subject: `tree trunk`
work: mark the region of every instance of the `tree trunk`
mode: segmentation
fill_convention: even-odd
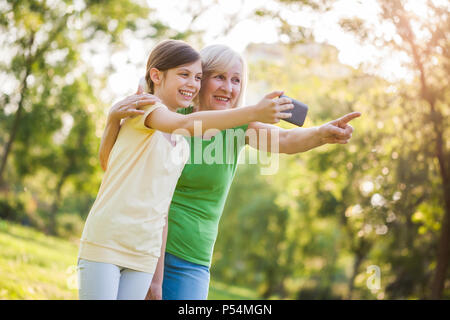
[[[449,222],[450,218],[450,185],[447,159],[445,155],[443,133],[442,114],[435,108],[436,99],[434,95],[430,93],[426,83],[423,68],[421,66],[421,84],[422,88],[421,93],[423,99],[427,101],[430,106],[431,117],[435,134],[436,144],[435,155],[439,164],[439,172],[442,180],[443,188],[444,208],[445,212],[441,228],[441,233],[437,251],[437,263],[435,276],[433,280],[431,298],[434,299],[441,299],[446,278],[446,274],[450,258],[450,249],[449,245],[450,241],[450,226]]]
[[[12,127],[10,133],[9,138],[4,150],[0,166],[0,188],[6,184],[3,178],[3,173],[6,166],[7,160],[9,155],[19,127],[22,113],[23,109],[24,98],[27,87],[27,77],[29,76],[31,67],[30,65],[27,65],[24,77],[21,83],[20,89],[21,95],[18,105],[18,109],[17,109]]]
[[[55,199],[51,207],[49,214],[49,222],[47,230],[47,234],[50,234],[55,235],[56,233],[56,214],[58,210],[60,205],[61,195],[62,186],[63,186],[68,176],[67,171],[68,170],[65,171],[61,177],[59,181],[55,191],[56,195],[55,194]]]
[[[439,169],[443,185],[444,209],[445,209],[444,218],[442,222],[442,229],[437,250],[437,264],[431,290],[431,299],[441,299],[443,293],[450,256],[450,178],[448,172],[448,167],[447,158],[445,155],[444,147],[442,114],[435,107],[437,97],[430,89],[426,80],[427,78],[424,65],[421,58],[418,47],[415,42],[412,36],[414,34],[408,21],[406,25],[410,36],[404,35],[402,36],[410,45],[413,56],[414,62],[420,73],[420,97],[429,103],[431,119],[434,128],[436,143],[435,155],[439,164]]]
[[[349,281],[349,289],[346,300],[351,300],[353,295],[354,286],[354,282],[361,264],[364,258],[364,255],[359,253],[357,253],[355,261],[353,266],[353,270],[352,275]]]
[[[25,60],[25,75],[21,82],[20,91],[21,96],[18,107],[8,141],[5,147],[0,166],[0,189],[4,188],[6,184],[3,178],[3,174],[6,167],[7,160],[12,148],[16,134],[20,125],[21,116],[23,111],[24,96],[27,88],[27,78],[31,73],[31,65],[47,51],[53,41],[62,31],[67,22],[67,20],[70,14],[64,14],[56,25],[46,42],[33,53],[32,49],[35,39],[35,33],[32,33],[27,44],[29,51]]]
[[[446,275],[450,258],[450,198],[448,182],[447,180],[447,188],[445,188],[445,193],[446,209],[442,226],[440,238],[438,246],[438,251],[437,264],[434,277],[431,288],[431,299],[442,299],[442,296],[446,279]]]

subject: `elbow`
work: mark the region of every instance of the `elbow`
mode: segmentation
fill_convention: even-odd
[[[290,146],[280,146],[280,153],[289,155],[296,154],[295,150],[291,148],[288,147]]]
[[[104,172],[105,170],[106,172],[107,166],[107,161],[103,155],[101,154],[99,154],[99,159],[100,165]]]
[[[181,130],[185,133],[182,135],[194,136],[196,132],[198,136],[202,134],[201,123],[200,121],[195,121],[188,116],[185,116],[180,122],[178,126],[177,125],[177,130]],[[195,130],[196,125],[197,127],[198,125],[200,130]]]

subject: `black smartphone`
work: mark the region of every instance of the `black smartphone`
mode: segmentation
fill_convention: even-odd
[[[308,109],[307,105],[299,101],[289,97],[285,95],[281,95],[280,98],[282,97],[286,97],[292,100],[294,107],[293,109],[282,111],[286,113],[290,113],[293,115],[289,118],[283,119],[283,120],[301,127],[304,123],[307,113]]]

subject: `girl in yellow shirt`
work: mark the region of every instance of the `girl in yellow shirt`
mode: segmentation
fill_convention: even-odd
[[[146,81],[152,96],[145,94],[135,98],[134,106],[141,108],[125,119],[108,160],[108,165],[96,199],[89,214],[81,237],[78,263],[79,299],[144,299],[153,277],[161,252],[161,245],[166,236],[162,230],[167,222],[167,213],[177,181],[185,164],[189,157],[189,145],[181,134],[188,136],[201,134],[210,129],[223,130],[256,121],[274,124],[283,118],[291,117],[289,113],[281,112],[293,108],[290,100],[286,98],[273,99],[281,95],[279,91],[268,94],[257,105],[230,110],[197,112],[186,116],[172,111],[178,108],[188,107],[199,91],[202,77],[202,67],[199,53],[183,41],[167,40],[157,45],[152,51],[147,62]],[[118,102],[128,106],[133,101],[126,100]]]

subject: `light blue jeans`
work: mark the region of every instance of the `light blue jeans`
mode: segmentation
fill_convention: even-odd
[[[166,252],[165,254],[164,267],[164,275],[162,289],[163,300],[207,300],[210,277],[209,267],[193,263]]]
[[[79,300],[144,300],[152,280],[153,274],[138,271],[121,267],[116,265],[79,259],[77,269],[79,292]]]

